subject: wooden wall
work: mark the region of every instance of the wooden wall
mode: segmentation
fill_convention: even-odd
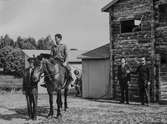
[[[120,99],[120,90],[119,86],[117,82],[117,68],[120,63],[120,57],[126,57],[133,71],[135,71],[139,64],[137,61],[141,56],[147,57],[148,63],[150,66],[150,75],[152,80],[151,89],[150,94],[151,92],[151,97],[152,101],[157,101],[161,99],[161,96],[166,97],[167,93],[166,86],[167,82],[161,75],[161,60],[157,61],[157,57],[163,58],[163,54],[167,54],[167,22],[160,22],[160,18],[159,5],[163,4],[167,4],[167,0],[123,0],[118,2],[110,8],[110,39],[111,67],[111,80],[113,83],[114,95],[114,99]],[[142,17],[141,30],[142,31],[126,33],[120,33],[121,26],[120,21],[124,20],[135,19],[140,20]],[[129,87],[130,93],[130,100],[138,100],[139,96],[137,79],[137,75],[132,75],[131,87]]]
[[[166,71],[167,67],[167,60],[166,62],[167,54],[167,21],[165,22],[161,22],[160,19],[159,5],[166,4],[167,4],[167,1],[165,0],[153,0],[155,1],[154,5],[155,15],[155,40],[156,38],[155,46],[155,50],[157,54],[159,54],[160,59],[159,62],[160,60],[158,67],[159,65],[159,77],[158,81],[159,83],[157,84],[159,92],[157,93],[160,93],[156,96],[159,96],[159,102],[162,101],[166,100],[167,102],[167,69]]]
[[[112,65],[113,69],[113,73],[112,74],[114,83],[113,87],[114,91],[114,99],[120,99],[120,90],[119,86],[117,82],[117,68],[120,63],[121,56],[122,57],[126,57],[129,64],[132,69],[132,71],[135,71],[138,66],[139,66],[138,59],[139,58],[143,56],[147,56],[148,63],[150,66],[151,76],[154,77],[152,64],[153,62],[152,57],[154,52],[153,45],[152,40],[153,42],[152,23],[153,18],[152,15],[152,1],[150,0],[122,0],[114,5],[112,9],[111,7],[110,14],[110,16],[112,16],[110,21],[111,37],[111,47],[112,51],[111,53],[111,57],[113,60]],[[140,20],[143,15],[143,18],[141,26],[141,31],[137,32],[123,33],[120,32],[121,26],[120,21],[123,20],[136,19]],[[138,101],[139,95],[139,90],[137,80],[137,75],[132,75],[131,82],[131,87],[129,87],[129,90],[130,98],[133,102],[133,100]],[[152,97],[154,97],[153,90],[151,91]],[[154,83],[152,83],[152,89],[154,89]],[[154,82],[154,80],[151,81]]]
[[[109,59],[105,60],[106,59],[100,59],[98,60],[82,60],[82,67],[83,65],[82,74],[83,74],[82,77],[83,83],[82,88],[83,93],[82,93],[84,98],[111,98],[112,96],[113,95],[109,92],[109,88],[111,92],[111,88],[112,84],[110,86],[109,77],[109,61],[110,63]]]

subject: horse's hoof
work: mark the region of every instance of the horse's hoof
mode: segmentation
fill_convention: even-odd
[[[60,104],[60,108],[63,108],[63,104]]]
[[[32,118],[33,121],[36,121],[37,119],[37,117]]]
[[[66,107],[65,106],[64,111],[67,111],[68,107]]]
[[[46,117],[49,119],[52,119],[53,118],[53,114],[51,117],[51,115]]]
[[[47,117],[49,119],[53,118],[53,114],[51,114],[49,113]]]
[[[58,119],[63,116],[61,115],[63,114],[56,114],[58,115],[54,118]]]

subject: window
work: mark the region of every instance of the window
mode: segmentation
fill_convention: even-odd
[[[165,71],[166,73],[167,67],[167,56],[166,55],[162,55],[161,53],[161,71],[164,72]]]
[[[161,4],[163,5],[159,5],[159,21],[162,22],[167,22],[167,4]]]
[[[139,20],[127,20],[125,21],[121,21],[121,33],[127,33],[141,31],[141,21]]]

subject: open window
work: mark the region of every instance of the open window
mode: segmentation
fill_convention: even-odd
[[[159,5],[159,21],[162,22],[166,22],[167,24],[167,4],[161,4],[163,5]]]
[[[121,33],[127,33],[141,31],[141,20],[127,20],[125,21],[121,21]]]

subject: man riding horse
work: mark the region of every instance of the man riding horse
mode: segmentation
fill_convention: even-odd
[[[56,34],[55,36],[55,40],[54,44],[51,49],[51,54],[40,54],[42,55],[38,56],[38,60],[42,61],[41,62],[41,66],[39,72],[37,69],[36,73],[36,76],[34,73],[34,77],[36,77],[40,78],[37,75],[41,75],[39,74],[44,73],[44,80],[45,84],[43,84],[40,86],[46,87],[48,92],[49,97],[50,109],[48,116],[49,117],[53,117],[53,112],[54,114],[53,107],[53,94],[55,90],[57,94],[57,116],[58,118],[61,114],[60,109],[62,106],[61,90],[64,89],[64,110],[68,109],[67,108],[67,97],[68,87],[69,83],[73,80],[72,75],[70,71],[70,67],[68,64],[68,60],[67,47],[63,44],[59,43],[62,41],[62,35],[60,34]]]
[[[61,34],[57,34],[56,33],[55,38],[54,44],[51,49],[51,53],[50,53],[52,57],[52,63],[55,63],[55,59],[56,61],[59,60],[66,69],[67,72],[66,75],[67,80],[70,82],[73,80],[71,72],[70,73],[71,69],[70,66],[68,64],[68,53],[66,45],[65,45],[61,43],[62,39],[62,35]],[[42,87],[48,87],[46,86],[48,82],[45,80],[45,84],[41,84]]]

